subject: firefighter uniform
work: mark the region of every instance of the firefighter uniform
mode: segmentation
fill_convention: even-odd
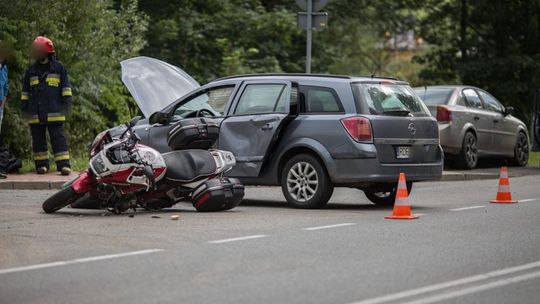
[[[66,69],[61,63],[54,59],[54,56],[50,56],[50,60],[45,64],[38,62],[34,63],[26,73],[23,82],[21,97],[22,109],[27,118],[30,125],[33,144],[34,159],[36,168],[43,167],[49,168],[49,160],[48,147],[46,137],[46,132],[48,131],[57,168],[60,172],[61,168],[70,167],[68,146],[63,127],[65,119],[65,115],[71,104],[72,97],[72,93]]]

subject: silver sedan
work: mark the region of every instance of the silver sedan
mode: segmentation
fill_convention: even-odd
[[[441,145],[447,157],[453,159],[456,165],[465,169],[476,168],[479,157],[499,157],[511,159],[512,163],[519,166],[525,166],[528,161],[529,145],[527,127],[522,121],[511,115],[514,107],[505,107],[494,97],[484,90],[469,86],[429,86],[415,88],[415,92],[422,99],[438,122]]]

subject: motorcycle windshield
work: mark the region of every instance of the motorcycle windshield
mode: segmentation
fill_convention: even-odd
[[[181,69],[177,67],[156,59],[147,57],[135,57],[121,62],[122,80],[125,85],[135,100],[145,117],[149,117],[153,113],[161,110],[173,102],[189,92],[199,87],[199,83]]]

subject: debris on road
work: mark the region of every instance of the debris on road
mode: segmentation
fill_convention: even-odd
[[[178,220],[179,219],[179,215],[171,215],[171,220]]]

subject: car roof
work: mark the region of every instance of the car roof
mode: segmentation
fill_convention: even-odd
[[[319,80],[325,80],[331,82],[361,82],[384,81],[386,80],[395,82],[398,84],[409,84],[392,77],[372,76],[350,76],[344,75],[322,74],[287,73],[264,73],[262,74],[252,74],[236,75],[220,78],[212,81],[209,83],[215,83],[230,80],[261,80],[270,79],[274,80],[278,79],[283,80],[313,80],[315,77]]]
[[[419,86],[412,88],[416,90],[423,89],[430,89],[434,88],[441,89],[458,89],[469,88],[480,89],[478,88],[473,86],[465,85],[436,85],[432,86]]]

